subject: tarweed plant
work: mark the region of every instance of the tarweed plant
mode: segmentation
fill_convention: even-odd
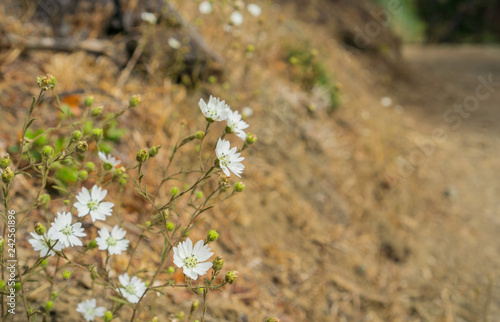
[[[101,317],[105,322],[117,318],[133,321],[154,318],[154,304],[145,309],[149,293],[166,297],[165,288],[187,288],[200,297],[192,303],[188,320],[205,321],[210,295],[237,280],[238,272],[234,270],[225,271],[224,259],[209,245],[221,238],[214,229],[207,231],[204,239],[192,239],[188,237],[214,205],[244,190],[245,184],[238,180],[230,192],[230,178],[234,175],[240,177],[245,169],[243,151],[256,141],[257,136],[244,132],[249,126],[237,111],[233,111],[225,101],[214,97],[199,101],[200,117],[204,117],[205,127],[179,139],[168,149],[157,146],[145,147],[138,151],[133,161],[118,158],[116,152],[100,149],[103,136],[128,110],[141,108],[141,97],[135,94],[119,112],[109,113],[104,106],[94,106],[94,98],[90,96],[84,99],[81,116],[76,117],[61,105],[55,90],[56,80],[51,74],[37,79],[40,92],[33,100],[20,132],[19,146],[15,154],[2,156],[0,160],[3,203],[3,237],[0,241],[2,268],[2,295],[1,312],[3,320],[14,314],[25,314],[27,321],[46,320],[69,286],[64,282],[73,278],[74,273],[88,274],[92,283],[92,294],[100,294],[96,297],[82,296],[81,301],[74,309],[87,322]],[[119,198],[128,189],[134,189],[136,197],[148,204],[139,215],[146,220],[137,225],[134,234],[129,231],[123,216]],[[146,241],[163,245],[159,263],[149,263],[146,269],[134,270],[133,259],[138,255],[139,243]],[[65,116],[56,126],[36,132],[32,130],[33,125],[43,126],[43,116],[37,112],[47,95],[53,96],[60,113]],[[25,209],[12,209],[11,200],[21,176],[30,181],[34,196],[32,200],[25,200]],[[166,164],[161,164],[160,172],[164,174],[157,186],[151,187],[146,178],[153,173],[147,164],[160,153],[168,155]],[[181,149],[193,141],[198,142],[191,161],[176,170],[173,162]],[[20,258],[15,236],[22,237],[22,232],[27,232],[30,258]],[[48,284],[46,302],[31,301],[31,292],[39,283]],[[118,273],[112,272],[110,262],[114,256],[126,256],[129,264]],[[56,172],[67,168],[76,173],[76,180],[57,180]],[[35,142],[50,133],[63,138],[60,145],[46,140],[41,148]],[[225,122],[226,126],[219,137],[208,136],[214,122]],[[203,145],[213,147],[211,160],[202,157],[201,150]],[[183,273],[184,282],[168,278],[175,272],[174,266]],[[36,210],[43,210],[41,223],[33,219]],[[8,271],[9,260],[16,260],[15,272]],[[168,189],[166,183],[175,180],[180,182],[179,186]],[[102,253],[103,262],[95,261],[97,251]],[[34,137],[28,137],[27,133],[39,133]],[[130,238],[140,231],[138,239]],[[17,302],[14,310],[10,302]],[[8,296],[15,296],[13,301]]]

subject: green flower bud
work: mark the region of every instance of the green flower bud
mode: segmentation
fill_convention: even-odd
[[[43,267],[47,267],[48,263],[48,260],[46,259],[44,259],[41,263],[40,265]]]
[[[230,187],[229,182],[229,177],[225,176],[226,175],[221,175],[219,178],[219,182],[220,190],[223,192],[227,191]]]
[[[126,185],[128,180],[127,181],[128,175],[124,174],[118,179],[118,183],[120,186],[124,186]]]
[[[103,168],[105,171],[109,171],[113,169],[114,168],[112,164],[108,162],[104,162],[103,167]]]
[[[40,196],[39,202],[43,205],[45,205],[49,203],[51,199],[50,195],[48,194],[42,194],[44,195]]]
[[[78,153],[85,153],[88,149],[88,143],[86,141],[82,140],[78,142],[75,148]]]
[[[168,222],[167,225],[167,229],[168,231],[172,231],[174,228],[175,227],[173,223],[172,222]]]
[[[136,107],[140,104],[141,100],[141,96],[139,95],[134,95],[130,97],[129,104],[130,107]]]
[[[86,98],[85,96],[84,103],[86,107],[90,107],[94,102],[94,97],[92,96],[87,96]]]
[[[175,272],[175,268],[171,266],[170,265],[167,269],[167,273],[169,274],[173,274]]]
[[[245,185],[243,182],[239,181],[240,182],[236,182],[234,186],[234,191],[237,192],[242,192],[244,191],[246,186]]]
[[[54,151],[54,149],[49,145],[45,145],[42,149],[42,155],[47,158],[48,158],[53,155]]]
[[[4,289],[5,287],[5,282],[4,281],[0,279],[0,289]]]
[[[112,321],[113,317],[113,315],[111,311],[107,311],[104,316],[104,320],[105,322],[109,322]]]
[[[146,221],[145,223],[146,227],[151,227],[152,224],[151,221]]]
[[[46,305],[44,306],[46,311],[50,311],[53,307],[53,301],[48,301],[44,304]]]
[[[93,117],[97,117],[101,115],[103,110],[103,106],[97,106],[99,107],[94,107],[91,111],[91,116]]]
[[[39,87],[43,90],[48,90],[54,87],[56,83],[56,79],[53,75],[49,74],[47,74],[47,75],[41,78],[39,77],[37,77],[37,82]]]
[[[5,244],[5,242],[4,238],[0,236],[0,253],[3,252]]]
[[[58,296],[59,295],[58,292],[54,291],[52,291],[51,296],[52,300],[56,299]]]
[[[198,191],[196,194],[196,199],[200,199],[203,198],[204,194],[202,191]]]
[[[96,141],[99,140],[99,139],[102,135],[103,134],[103,130],[99,128],[96,128],[92,130],[92,136]]]
[[[1,174],[2,180],[5,184],[9,184],[14,178],[15,175],[14,174],[10,168],[11,167],[7,167]]]
[[[174,196],[178,194],[179,192],[179,188],[174,186],[171,190],[170,193]]]
[[[178,313],[176,317],[180,320],[182,320],[184,317],[184,312],[182,311]]]
[[[198,131],[195,133],[195,137],[198,139],[202,139],[205,134],[203,131]]]
[[[213,264],[213,266],[212,266],[215,271],[218,271],[222,269],[223,267],[224,262],[222,258],[222,256],[218,256],[214,259]]]
[[[250,145],[256,142],[257,140],[257,135],[252,133],[248,133],[246,137],[245,142],[248,145]]]
[[[87,171],[91,172],[95,171],[95,163],[91,162],[87,162],[86,166],[85,167]]]
[[[143,163],[147,161],[149,157],[149,153],[148,149],[143,149],[139,150],[136,156],[136,160],[140,163]]]
[[[70,204],[70,200],[64,200],[63,202],[65,206],[66,204],[66,206]]]
[[[46,232],[46,227],[42,224],[38,222],[38,223],[35,224],[34,229],[37,234],[41,236],[43,236]]]
[[[207,235],[207,242],[211,242],[217,240],[219,238],[219,234],[214,230],[210,230]]]
[[[21,282],[16,282],[14,286],[14,288],[16,292],[20,290],[21,288]]]
[[[155,157],[158,153],[160,148],[162,147],[160,146],[154,146],[149,149],[149,155],[151,158]]]
[[[96,241],[95,240],[91,240],[87,245],[88,250],[89,249],[93,249],[97,247],[98,246]]]
[[[229,271],[231,272],[226,273],[225,278],[225,282],[230,283],[228,284],[233,284],[236,280],[239,275],[239,272],[237,271]]]
[[[65,280],[69,280],[70,278],[72,273],[70,271],[66,270],[64,272],[63,270],[62,276]]]
[[[159,322],[159,318],[157,316],[153,317],[154,318],[150,321],[153,322]]]
[[[7,154],[0,158],[0,168],[2,169],[6,169],[10,164],[11,163],[10,156],[11,155]]]
[[[78,173],[78,179],[81,180],[86,180],[88,176],[88,172],[84,170],[80,170]]]
[[[116,178],[120,177],[124,175],[126,171],[126,168],[122,166],[123,167],[116,168],[113,173],[113,176]]]
[[[280,322],[280,320],[276,317],[271,317],[267,319],[266,322]]]
[[[72,132],[72,136],[71,139],[72,141],[76,141],[80,139],[81,139],[82,136],[82,132],[78,130],[76,130]]]
[[[198,301],[197,299],[193,301],[191,307],[191,313],[193,313],[199,306],[199,299]]]

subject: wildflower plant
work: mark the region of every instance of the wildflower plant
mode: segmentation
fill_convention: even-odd
[[[12,155],[0,156],[1,184],[4,210],[1,214],[3,219],[3,237],[0,241],[2,276],[6,277],[6,260],[17,260],[15,279],[16,291],[14,295],[24,309],[27,321],[46,320],[67,288],[63,280],[72,279],[75,273],[89,275],[92,282],[92,293],[96,298],[82,298],[75,310],[83,320],[92,321],[98,317],[110,322],[114,317],[134,321],[152,313],[154,306],[146,305],[150,293],[165,297],[164,289],[169,287],[190,289],[198,298],[192,304],[190,316],[195,316],[198,303],[202,303],[199,321],[205,321],[209,295],[236,281],[238,271],[224,272],[224,262],[209,244],[223,238],[215,230],[205,231],[206,238],[193,241],[188,237],[216,203],[244,190],[244,182],[236,182],[232,193],[227,192],[232,174],[242,177],[245,168],[243,152],[258,139],[255,135],[244,132],[249,126],[237,111],[233,111],[225,101],[211,96],[206,104],[202,98],[199,102],[200,118],[205,124],[202,130],[183,136],[182,132],[169,149],[153,146],[139,150],[134,159],[118,158],[100,145],[110,127],[115,128],[121,115],[141,105],[141,96],[133,95],[119,112],[101,114],[107,109],[94,106],[94,97],[85,98],[81,115],[76,117],[63,108],[55,91],[56,81],[52,74],[36,79],[41,92],[33,100],[20,134],[20,143]],[[122,216],[121,195],[127,190],[134,190],[136,197],[149,206],[141,210],[139,217],[144,219],[130,232]],[[35,130],[31,129],[43,115],[37,115],[37,108],[42,105],[47,94],[53,94],[59,111],[64,117],[54,128]],[[22,176],[33,182],[34,198],[27,201],[26,208],[12,211],[11,199],[15,193],[16,181]],[[159,263],[152,263],[144,269],[135,269],[134,264],[145,242],[163,245]],[[192,169],[187,169],[188,163],[175,171],[174,161],[180,150],[193,141],[197,141]],[[36,260],[18,257],[18,244],[10,242],[15,236],[10,228],[13,224],[20,239],[22,230],[28,230],[27,241]],[[46,303],[33,302],[30,298],[36,281],[47,281],[49,286]],[[147,177],[158,178],[149,166],[150,160],[161,153],[165,154],[166,163],[159,170],[163,175],[155,187]],[[216,121],[228,124],[219,137],[210,137],[209,133]],[[124,257],[129,264],[111,271],[112,256]],[[170,279],[174,264],[183,273],[184,281]],[[4,320],[10,313],[6,297],[2,296],[1,313]],[[203,158],[201,152],[203,146],[211,150],[211,159]],[[174,179],[183,183],[177,187],[167,188],[166,183]],[[61,180],[68,171],[75,174],[72,180]],[[0,290],[3,295],[11,295],[12,290],[5,287]],[[45,137],[44,145],[35,144],[41,137]],[[50,141],[54,134],[58,137],[56,143]],[[28,137],[28,133],[39,133],[34,137]]]

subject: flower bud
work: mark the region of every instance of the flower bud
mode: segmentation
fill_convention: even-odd
[[[103,130],[99,128],[96,128],[92,130],[92,135],[93,139],[97,141],[102,136],[103,132]]]
[[[42,155],[46,158],[48,158],[53,155],[54,151],[54,149],[49,145],[45,145],[42,149]]]
[[[213,264],[213,266],[212,266],[215,271],[218,271],[222,269],[223,267],[224,262],[222,258],[222,256],[218,256],[214,259]]]
[[[88,250],[89,249],[93,249],[97,247],[98,246],[96,241],[95,240],[91,240],[87,245]]]
[[[3,252],[4,246],[5,246],[5,242],[4,238],[0,236],[0,253]]]
[[[101,115],[103,110],[103,106],[97,106],[99,107],[94,107],[91,111],[91,116],[93,117],[97,117]]]
[[[154,146],[149,149],[149,155],[151,158],[155,157],[158,153],[160,148],[162,147],[160,146]]]
[[[204,194],[202,191],[198,191],[196,194],[196,199],[200,199],[203,198]]]
[[[239,272],[237,271],[231,271],[227,273],[226,273],[225,277],[225,281],[230,284],[233,284],[236,280],[239,275]]]
[[[136,160],[140,163],[143,163],[147,161],[149,157],[149,153],[148,149],[143,149],[139,150],[136,156]]]
[[[217,240],[219,238],[219,234],[214,230],[210,230],[207,235],[207,242],[211,242]]]
[[[64,205],[66,205],[66,206],[70,204],[70,200],[67,199],[63,201]]]
[[[167,269],[167,273],[169,274],[173,274],[175,272],[175,268],[171,266],[170,265]]]
[[[86,107],[90,107],[94,102],[94,97],[92,96],[87,96],[86,98],[85,96],[84,103]]]
[[[6,169],[10,164],[11,163],[10,156],[11,155],[7,154],[0,158],[0,168],[2,169]]]
[[[14,288],[16,292],[20,290],[22,285],[21,286],[21,282],[16,282],[14,286]]]
[[[76,141],[80,139],[81,139],[82,136],[82,132],[78,130],[76,130],[72,132],[72,136],[71,139],[72,141]]]
[[[179,192],[179,188],[174,186],[171,190],[170,193],[174,196],[178,194]]]
[[[197,299],[193,301],[191,307],[191,313],[192,313],[198,308],[199,304],[199,299],[198,301]]]
[[[129,104],[130,107],[136,107],[140,104],[141,100],[141,96],[139,95],[134,95],[130,97]]]
[[[122,166],[123,167],[116,168],[113,172],[113,176],[116,178],[118,178],[124,175],[126,171],[126,168]]]
[[[71,272],[67,270],[65,270],[64,272],[63,270],[62,276],[65,280],[69,280],[71,276]]]
[[[226,191],[230,188],[229,181],[229,177],[225,176],[226,175],[221,175],[219,178],[219,183],[220,189],[222,192]]]
[[[111,311],[107,311],[104,316],[104,320],[105,322],[109,322],[112,321],[113,317],[113,315]]]
[[[151,227],[152,224],[151,221],[146,221],[145,224],[146,227]]]
[[[46,259],[44,259],[41,263],[40,265],[43,267],[47,267],[48,263],[48,260]]]
[[[205,134],[203,131],[198,131],[196,132],[195,133],[195,137],[198,139],[202,139]]]
[[[10,168],[11,167],[7,167],[1,174],[2,180],[5,184],[9,184],[14,178],[15,175],[14,174]]]
[[[244,191],[246,186],[245,185],[243,182],[239,181],[240,182],[236,182],[234,186],[234,191],[237,192],[242,192]]]
[[[88,143],[86,141],[82,140],[78,142],[75,148],[77,152],[81,153],[85,153],[87,151],[88,147]]]
[[[51,295],[51,299],[53,300],[57,298],[59,294],[58,292],[54,291],[52,291]]]
[[[266,322],[280,322],[280,320],[276,317],[271,317],[267,319]]]
[[[35,224],[34,229],[37,234],[41,236],[43,236],[46,232],[46,227],[42,224],[38,222],[38,223]]]
[[[56,83],[56,79],[53,75],[49,74],[47,74],[47,75],[41,78],[39,77],[37,77],[37,82],[39,87],[43,90],[48,90],[54,87]]]
[[[44,304],[46,305],[44,306],[46,311],[50,311],[53,307],[53,301],[48,301]]]
[[[86,170],[91,172],[95,171],[95,163],[91,162],[87,162],[86,167],[85,165]]]
[[[257,139],[257,135],[252,133],[248,133],[246,137],[245,142],[246,144],[250,145],[256,142],[258,138]]]
[[[88,176],[88,172],[84,170],[80,170],[78,173],[78,179],[81,180],[86,180]]]
[[[173,223],[172,222],[168,222],[167,225],[167,229],[168,231],[172,231],[174,228],[175,227]]]
[[[118,184],[121,186],[125,186],[126,185],[128,180],[128,176],[127,174],[123,174],[118,180]]]
[[[5,284],[4,280],[1,280],[0,278],[0,289],[4,289],[5,288]]]

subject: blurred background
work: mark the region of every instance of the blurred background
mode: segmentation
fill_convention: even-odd
[[[500,1],[492,0],[249,0],[245,1],[147,0],[3,0],[0,4],[0,153],[12,152],[32,95],[36,94],[35,77],[51,72],[57,79],[57,90],[67,111],[79,116],[86,95],[92,95],[109,110],[118,110],[131,94],[142,94],[142,106],[106,130],[101,149],[115,152],[124,164],[132,164],[137,150],[147,145],[164,146],[150,167],[164,165],[182,119],[190,132],[205,128],[196,102],[214,94],[242,113],[259,140],[245,155],[245,192],[211,209],[193,236],[203,238],[204,231],[213,227],[222,235],[213,249],[225,259],[226,267],[241,271],[237,284],[210,298],[209,321],[262,321],[274,315],[285,321],[500,321],[500,238],[500,159],[500,46]],[[78,321],[73,309],[83,295],[91,296],[88,278],[82,272],[69,282],[68,296],[58,298],[52,317],[54,321]],[[195,294],[176,288],[156,302],[159,321],[179,321],[180,312],[188,312]],[[129,217],[132,244],[139,238],[133,227],[149,219],[141,216],[148,207],[129,186],[121,210]],[[142,245],[132,269],[150,274],[162,245]],[[55,124],[61,116],[53,110],[54,101],[48,101],[37,127]],[[55,178],[65,185],[75,181],[76,169],[58,169]],[[29,183],[20,181],[16,202],[20,208],[29,193]],[[123,269],[126,258],[117,258],[111,263],[117,274]],[[22,257],[32,261],[35,255],[26,240]],[[35,292],[28,297],[33,305],[43,305],[43,299]],[[153,175],[146,178],[150,186],[159,184]],[[145,311],[140,321],[149,321],[154,317]],[[175,166],[190,166],[187,156]],[[182,278],[178,270],[173,277],[164,272],[164,278]],[[46,140],[58,140],[56,133]],[[57,199],[57,191],[48,191]]]

